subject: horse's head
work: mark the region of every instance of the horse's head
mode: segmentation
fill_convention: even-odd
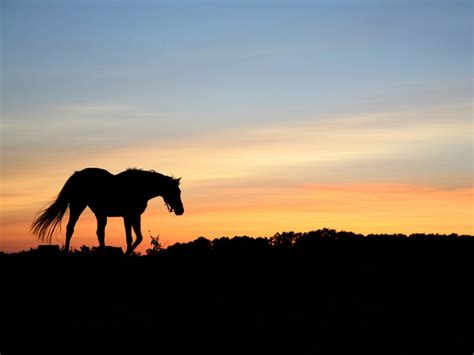
[[[180,182],[180,178],[178,179],[171,179],[167,185],[165,190],[163,193],[163,198],[166,205],[169,211],[169,212],[173,212],[177,215],[181,215],[184,213],[184,209],[183,204],[181,200],[181,191],[179,187]]]

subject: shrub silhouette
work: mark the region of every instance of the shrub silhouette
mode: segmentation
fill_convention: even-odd
[[[156,255],[160,253],[163,249],[162,245],[159,239],[159,235],[158,235],[155,237],[154,237],[150,235],[150,240],[151,238],[150,245],[151,243],[151,248],[146,249],[146,254],[149,256]]]

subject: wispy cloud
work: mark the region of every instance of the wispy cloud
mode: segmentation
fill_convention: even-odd
[[[273,181],[283,178],[298,181],[301,175],[306,175],[304,180],[319,181],[404,181],[424,183],[433,181],[433,175],[440,174],[446,186],[456,184],[461,179],[465,182],[471,179],[472,144],[471,139],[472,122],[470,118],[471,106],[467,104],[397,112],[341,117],[313,117],[273,124],[257,124],[239,128],[218,130],[196,134],[173,137],[145,135],[143,139],[125,139],[132,122],[123,127],[118,124],[118,135],[104,133],[96,126],[91,128],[92,136],[80,139],[74,136],[75,129],[58,123],[59,133],[53,130],[49,139],[36,138],[32,128],[22,127],[24,136],[12,131],[12,138],[7,139],[6,155],[4,150],[2,174],[6,177],[18,175],[27,170],[35,169],[69,172],[85,166],[102,166],[117,171],[132,166],[156,169],[185,176],[190,183],[203,183],[207,181],[244,179]],[[110,105],[97,109],[116,112]],[[59,143],[54,141],[56,133],[62,135]],[[84,129],[82,121],[77,121],[78,130]],[[78,110],[93,111],[89,106]],[[389,169],[390,163],[398,169]],[[449,181],[450,176],[455,178],[453,182]]]
[[[134,157],[146,165],[168,167],[190,177],[194,181],[204,181],[210,179],[259,178],[278,178],[278,174],[291,175],[294,168],[299,175],[302,167],[306,167],[307,178],[317,181],[319,177],[327,179],[329,171],[340,172],[339,167],[351,166],[356,172],[358,166],[372,174],[369,179],[390,179],[390,171],[377,170],[377,165],[383,163],[384,168],[393,162],[399,167],[406,161],[406,171],[397,173],[397,180],[412,176],[428,179],[433,174],[432,170],[422,171],[434,165],[450,164],[448,168],[452,174],[463,172],[469,179],[470,157],[473,153],[469,148],[471,123],[469,119],[470,105],[439,107],[431,109],[351,117],[309,119],[278,124],[251,127],[204,134],[190,140],[183,138],[175,141],[146,143],[135,150],[123,151],[122,157],[126,161]],[[345,170],[345,178],[351,181],[351,171]],[[444,154],[439,155],[441,141],[444,146]],[[334,176],[335,180],[341,181],[343,177]],[[371,170],[367,170],[372,161],[374,165]],[[356,173],[357,179],[361,179],[360,173]],[[440,175],[446,173],[439,168]],[[315,169],[311,173],[309,167]]]

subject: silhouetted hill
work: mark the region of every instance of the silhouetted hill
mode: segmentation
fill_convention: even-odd
[[[162,248],[156,237],[146,255],[125,257],[114,249],[105,250],[83,247],[67,255],[57,250],[32,250],[15,254],[0,254],[0,265],[2,272],[2,305],[0,349],[2,354],[31,353],[28,349],[33,343],[37,353],[109,353],[129,347],[134,354],[343,354],[352,353],[375,354],[470,354],[474,348],[474,315],[472,286],[474,238],[469,236],[441,235],[361,235],[325,229],[306,233],[280,233],[270,238],[224,237],[211,240],[201,237],[193,241]],[[66,341],[66,347],[60,344],[60,340]]]

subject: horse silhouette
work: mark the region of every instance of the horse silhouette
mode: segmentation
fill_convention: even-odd
[[[116,175],[114,175],[103,169],[97,168],[87,168],[73,174],[66,182],[55,201],[39,212],[31,227],[34,234],[38,234],[38,239],[50,241],[55,230],[60,223],[69,206],[69,219],[66,230],[65,251],[69,249],[70,241],[74,232],[75,225],[85,208],[89,207],[97,218],[97,235],[100,247],[105,247],[105,229],[107,222],[107,217],[123,217],[126,235],[127,249],[126,253],[130,254],[142,242],[141,223],[141,215],[146,209],[148,200],[161,195],[169,211],[179,215],[184,214],[184,208],[181,199],[180,180],[152,171],[147,171],[136,169],[129,169]],[[132,237],[132,227],[136,237],[135,243]]]

